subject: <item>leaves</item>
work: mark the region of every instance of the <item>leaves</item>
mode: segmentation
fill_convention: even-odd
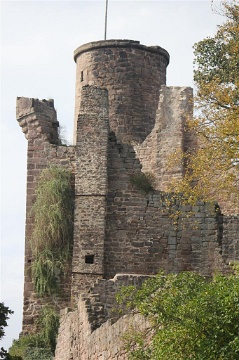
[[[141,336],[138,332],[128,337],[128,350],[132,359],[141,359],[145,358],[156,359],[189,359],[208,360],[223,359],[228,360],[239,359],[239,279],[238,274],[226,277],[219,275],[210,280],[194,273],[182,272],[183,273],[165,275],[161,273],[157,276],[144,282],[143,286],[134,295],[132,303],[138,311],[149,319],[152,325],[153,335],[150,339]],[[129,347],[132,341],[133,347]],[[145,357],[150,353],[150,357]]]
[[[59,323],[59,316],[53,307],[47,305],[43,307],[37,322],[37,334],[31,334],[22,336],[17,340],[13,340],[13,343],[9,350],[10,358],[16,359],[33,360],[38,359],[47,360],[51,360],[55,350],[57,333],[58,333]]]
[[[9,318],[8,314],[9,315],[13,314],[13,311],[8,308],[10,307],[6,307],[3,302],[0,302],[0,340],[5,334],[4,327],[8,326],[7,325],[7,321]]]
[[[56,167],[43,170],[40,176],[36,192],[36,201],[32,208],[32,212],[34,216],[34,226],[31,241],[31,245],[34,257],[32,268],[32,276],[36,292],[40,296],[49,295],[58,293],[60,289],[58,281],[58,277],[65,269],[72,250],[73,234],[73,213],[74,207],[73,196],[71,186],[71,175],[69,171]]]
[[[51,167],[51,168],[43,170],[40,176],[36,192],[36,201],[32,208],[32,212],[34,216],[34,227],[31,241],[33,252],[36,253],[46,248],[59,247],[70,244],[72,240],[73,226],[73,199],[71,187],[71,175],[69,171],[56,167]]]

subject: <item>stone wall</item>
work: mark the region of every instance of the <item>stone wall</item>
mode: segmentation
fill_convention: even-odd
[[[227,263],[235,261],[239,261],[239,216],[228,216],[224,215],[221,220],[220,235],[220,241],[222,245],[222,257],[225,263]]]
[[[125,40],[108,40],[86,44],[76,49],[74,56],[77,65],[76,74],[76,82],[75,129],[77,122],[81,98],[81,88],[86,85],[91,85],[103,88],[107,88],[109,95],[109,117],[110,129],[116,133],[118,139],[124,142],[131,142],[135,143],[142,142],[154,127],[155,116],[158,105],[158,98],[160,87],[166,83],[166,68],[169,62],[169,55],[167,51],[158,46],[149,47],[142,45],[137,41]]]
[[[60,285],[64,295],[57,297],[53,300],[50,296],[42,299],[37,297],[33,286],[31,272],[31,265],[34,259],[32,255],[30,242],[34,221],[31,210],[36,198],[36,188],[39,176],[43,169],[54,165],[64,167],[72,171],[72,186],[74,189],[75,159],[75,147],[60,146],[60,140],[58,136],[58,128],[59,124],[57,120],[53,101],[42,100],[19,97],[17,100],[17,119],[28,141],[27,160],[27,190],[26,213],[25,248],[24,293],[23,324],[22,333],[32,332],[35,327],[35,322],[43,305],[52,303],[58,310],[68,305],[71,297],[71,266],[69,266],[69,271],[61,281]]]
[[[144,141],[143,143],[134,147],[142,165],[143,172],[150,172],[154,174],[155,179],[154,186],[159,190],[167,191],[171,180],[177,178],[181,179],[184,173],[184,169],[180,161],[176,161],[178,157],[175,155],[174,165],[169,166],[170,157],[177,151],[183,151],[197,147],[196,146],[196,138],[187,128],[186,121],[193,116],[193,92],[192,88],[186,87],[170,87],[162,86],[159,96],[158,108],[156,113],[155,124],[154,128]]]
[[[81,105],[78,118],[77,127],[76,166],[75,189],[75,209],[74,232],[74,242],[72,272],[73,272],[72,292],[72,296],[78,298],[80,290],[82,291],[104,274],[104,252],[105,230],[106,205],[107,185],[107,169],[109,120],[108,115],[108,95],[107,91],[93,87],[86,86],[82,88]],[[87,274],[89,280],[84,283]]]
[[[117,275],[113,280],[100,280],[88,294],[81,295],[75,310],[64,309],[61,313],[61,319],[59,333],[55,355],[55,360],[73,360],[84,359],[93,360],[102,359],[106,360],[121,359],[128,359],[123,338],[127,331],[132,332],[132,329],[141,330],[149,328],[149,324],[141,315],[124,315],[120,319],[116,318],[112,321],[108,315],[109,310],[108,305],[115,303],[115,300],[111,301],[113,299],[116,292],[122,285],[132,285],[139,286],[147,277],[143,276],[125,275]]]

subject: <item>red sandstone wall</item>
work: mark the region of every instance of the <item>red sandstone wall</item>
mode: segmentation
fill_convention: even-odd
[[[106,360],[127,359],[128,357],[124,345],[123,336],[128,331],[132,332],[132,328],[139,330],[148,329],[149,324],[141,315],[127,315],[122,317],[113,323],[107,315],[107,311],[110,305],[116,304],[114,297],[117,290],[123,285],[139,285],[146,277],[142,276],[126,275],[119,275],[110,281],[104,280],[100,280],[93,288],[91,292],[80,297],[76,309],[73,311],[66,309],[61,312],[61,320],[55,356],[55,360],[72,360],[85,359],[96,360],[101,358]]]
[[[169,56],[166,50],[159,47],[149,47],[142,45],[137,41],[121,40],[107,40],[87,44],[80,47],[75,51],[75,59],[77,67],[76,74],[76,94],[75,117],[75,129],[80,107],[82,86],[91,85],[107,89],[109,94],[109,117],[110,129],[115,132],[119,140],[126,142],[131,142],[135,143],[142,142],[154,127],[156,110],[158,105],[158,95],[161,86],[166,83],[166,70],[169,60]]]
[[[56,297],[54,300],[50,297],[42,299],[37,297],[35,293],[31,277],[31,264],[33,260],[30,243],[33,226],[33,219],[31,210],[36,198],[36,187],[39,176],[44,168],[55,165],[65,167],[71,170],[74,178],[75,166],[75,147],[59,146],[58,129],[59,124],[57,121],[53,101],[40,101],[37,99],[17,98],[17,119],[28,141],[27,164],[27,186],[26,209],[25,253],[24,301],[23,316],[23,333],[31,332],[34,328],[34,323],[41,309],[42,305],[53,303],[58,310],[68,305],[70,300],[71,266],[69,266],[69,273],[62,279],[61,288],[63,291],[63,297]]]
[[[108,95],[107,90],[100,89],[93,87],[85,86],[82,90],[81,105],[77,125],[76,167],[75,188],[75,209],[73,262],[72,267],[73,274],[72,283],[72,296],[77,299],[80,293],[91,285],[99,278],[103,276],[104,270],[104,252],[105,230],[106,203],[107,187],[107,158],[109,121],[108,114]]]

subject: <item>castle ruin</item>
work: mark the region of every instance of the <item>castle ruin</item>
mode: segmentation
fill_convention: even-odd
[[[159,46],[144,46],[137,41],[125,40],[108,40],[89,43],[79,47],[74,54],[76,65],[76,85],[74,145],[64,146],[60,144],[57,119],[53,100],[42,100],[17,97],[17,119],[28,141],[27,186],[24,301],[23,318],[23,335],[33,331],[40,309],[44,304],[53,303],[62,313],[55,360],[96,359],[127,359],[120,340],[120,334],[133,324],[138,327],[148,325],[142,318],[129,316],[118,318],[113,316],[111,311],[115,303],[115,295],[120,286],[130,284],[140,285],[144,279],[162,269],[166,272],[195,271],[207,276],[218,270],[227,272],[229,260],[239,260],[239,220],[229,203],[222,203],[221,212],[216,211],[214,205],[201,202],[194,206],[176,203],[175,208],[181,211],[175,227],[166,204],[167,185],[172,177],[181,179],[184,169],[176,164],[172,170],[167,168],[168,154],[175,148],[184,151],[196,146],[196,138],[186,130],[186,119],[193,115],[193,91],[189,87],[166,87],[166,69],[169,62],[169,54]],[[64,294],[57,298],[38,298],[35,293],[31,275],[32,256],[30,242],[34,221],[31,210],[36,198],[36,187],[41,170],[54,165],[69,169],[74,179],[74,237],[72,261],[61,285]],[[132,176],[143,172],[153,173],[155,177],[155,190],[145,194],[136,189],[131,182]],[[66,310],[73,304],[78,305],[74,311]]]

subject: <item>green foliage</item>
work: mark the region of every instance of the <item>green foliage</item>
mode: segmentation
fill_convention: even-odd
[[[50,350],[49,349],[39,348],[30,348],[32,349],[28,349],[28,351],[24,359],[25,360],[52,360],[52,354]]]
[[[9,352],[10,356],[14,357],[15,356],[25,360],[25,357],[29,349],[42,348],[46,347],[44,341],[40,335],[40,334],[36,335],[28,335],[22,336],[17,340],[13,340],[13,343],[9,350]]]
[[[157,276],[146,281],[140,290],[135,291],[132,297],[132,289],[123,291],[123,296],[119,295],[118,300],[126,302],[138,310],[142,314],[148,318],[152,325],[152,333],[150,338],[144,335],[140,337],[139,333],[132,334],[128,342],[129,355],[131,359],[168,359],[221,360],[232,360],[239,359],[239,279],[238,272],[228,277],[217,275],[210,280],[194,273],[182,272],[183,273],[165,275],[161,273]]]
[[[50,347],[51,351],[54,352],[56,345],[56,339],[58,331],[59,325],[59,316],[51,306],[46,305],[42,310],[42,311],[38,320],[38,327],[40,330],[42,339],[43,339],[45,344],[49,347]]]
[[[43,170],[38,181],[36,201],[32,208],[32,212],[34,216],[34,226],[31,240],[31,244],[34,257],[34,261],[32,267],[32,274],[36,292],[39,296],[50,295],[58,292],[59,288],[57,278],[60,273],[64,270],[67,265],[67,261],[71,253],[73,237],[73,214],[74,206],[71,185],[71,175],[69,171],[57,167],[54,167]]]
[[[10,358],[16,359],[14,357],[21,360],[33,360],[37,359],[42,360],[51,360],[55,350],[57,333],[58,333],[59,323],[59,316],[51,306],[46,305],[42,310],[38,320],[37,326],[37,330],[38,334],[25,335],[19,338],[19,340],[14,340],[12,345],[9,350]]]
[[[131,179],[131,184],[137,189],[141,191],[146,194],[154,190],[153,186],[154,180],[154,175],[150,173],[139,173],[131,176],[130,181]]]
[[[35,221],[34,224],[34,228],[31,241],[32,241],[32,248],[34,253],[37,253],[46,248],[51,249],[62,247],[69,249],[72,243],[73,223],[73,199],[71,185],[71,173],[65,169],[56,167],[52,167],[42,171],[39,180],[36,193],[37,194],[36,201],[32,209]]]
[[[5,329],[4,329],[7,325],[7,321],[9,318],[8,314],[9,315],[10,315],[14,313],[13,311],[8,308],[10,307],[6,307],[3,302],[0,302],[0,340],[5,334]],[[0,353],[0,358],[7,358],[8,355],[6,350],[2,347],[1,346]]]
[[[5,335],[5,331],[4,329],[7,325],[7,321],[9,318],[8,314],[9,315],[13,314],[13,311],[8,308],[10,307],[6,307],[3,302],[0,302],[0,339]]]

